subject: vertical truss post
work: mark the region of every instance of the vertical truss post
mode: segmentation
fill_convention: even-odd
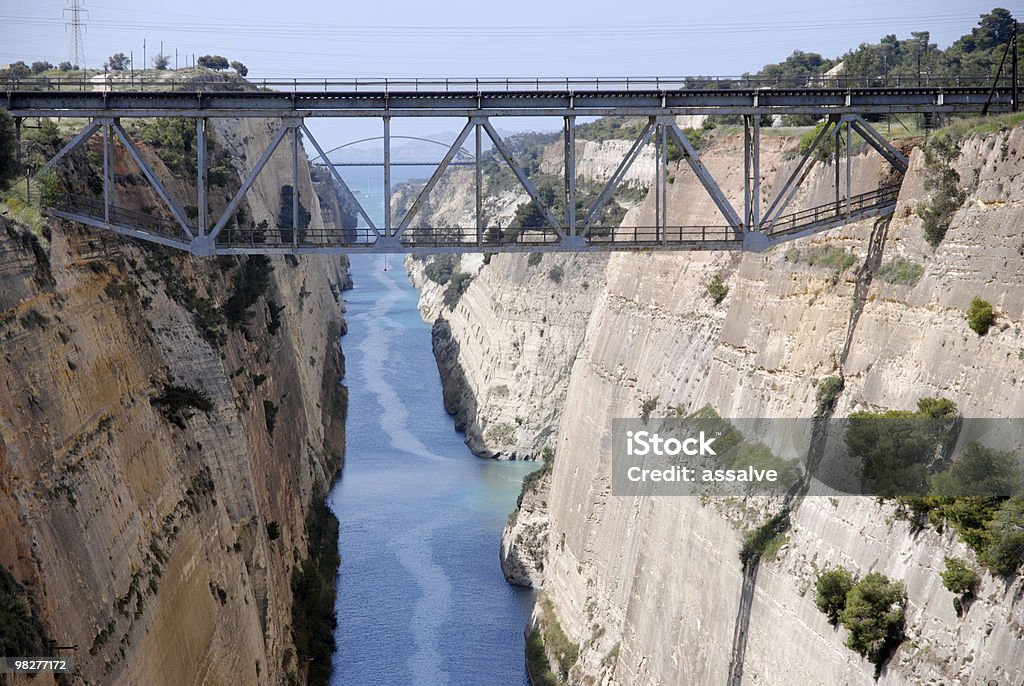
[[[384,193],[383,203],[384,207],[384,222],[385,234],[388,236],[392,236],[391,190],[391,146],[390,117],[386,115],[383,119],[383,126],[384,134],[383,138],[384,148],[384,169],[383,173]]]
[[[846,212],[849,216],[852,212],[852,172],[851,168],[852,162],[852,133],[851,124],[848,120],[846,128]]]
[[[843,122],[839,121],[836,126],[834,133],[834,172],[835,194],[835,211],[838,216],[841,212],[840,172],[841,131]]]
[[[752,187],[751,169],[752,165],[751,134],[751,115],[744,115],[743,119],[744,165],[744,224],[747,229],[751,228],[753,223],[752,218]]]
[[[104,122],[102,130],[103,152],[103,184],[104,206],[104,221],[109,224],[110,222],[110,212],[112,196],[112,190],[110,186],[111,172],[111,165],[112,167],[110,152],[112,142],[109,122]]]
[[[661,181],[663,173],[662,164],[662,153],[664,145],[664,137],[665,135],[664,126],[657,124],[655,132],[655,177],[654,181],[655,201],[655,240],[660,242],[661,236],[661,217],[662,195],[662,186]]]
[[[565,193],[566,211],[565,220],[570,236],[576,236],[576,181],[575,158],[575,116],[565,116],[564,121],[564,151]]]
[[[476,209],[476,244],[478,247],[482,246],[483,238],[483,183],[482,160],[482,126],[477,122],[474,126],[475,142],[475,169]]]
[[[299,132],[298,127],[294,125],[290,125],[292,137],[291,143],[292,161],[292,230],[292,245],[295,249],[298,244],[299,220],[300,216],[299,177]]]
[[[745,190],[746,195],[745,202],[746,208],[745,225],[747,230],[760,231],[760,176],[759,159],[760,137],[760,116],[755,114],[745,118],[745,133],[749,137],[745,144],[747,179]]]
[[[196,118],[197,156],[197,184],[198,228],[200,236],[205,236],[209,227],[209,211],[207,182],[208,178],[206,157],[207,149],[207,136],[206,132],[207,118]]]

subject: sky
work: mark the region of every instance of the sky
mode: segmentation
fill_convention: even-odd
[[[637,5],[624,1],[516,0],[512,2],[384,0],[217,0],[79,0],[84,10],[86,66],[96,68],[115,52],[133,53],[136,66],[141,65],[144,39],[149,60],[160,49],[184,66],[187,55],[220,54],[249,66],[249,78],[410,77],[507,77],[737,75],[783,59],[796,48],[834,57],[863,42],[875,42],[888,32],[907,38],[911,31],[927,30],[942,48],[974,27],[980,15],[998,5],[1024,16],[1024,7],[996,0],[849,0],[845,2],[745,0],[726,2],[651,0]],[[55,64],[70,58],[66,11],[72,0],[0,0],[0,62],[47,60]],[[347,122],[317,124],[330,140],[320,140],[327,148],[373,133],[380,124]],[[420,134],[461,129],[458,123],[416,122],[399,133]]]

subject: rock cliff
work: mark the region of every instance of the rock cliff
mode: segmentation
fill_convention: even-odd
[[[344,361],[337,341],[343,326],[337,292],[348,277],[343,260],[199,260],[58,221],[46,222],[37,236],[19,221],[0,216],[0,374],[7,388],[0,398],[0,562],[11,572],[52,641],[78,646],[76,683],[172,684],[235,683],[269,684],[306,676],[293,642],[291,573],[307,555],[306,513],[340,470],[344,446]],[[265,123],[219,122],[213,140],[238,169],[261,153],[272,132]],[[290,166],[273,160],[250,194],[245,210],[253,222],[276,223],[281,185],[290,182]],[[128,156],[117,153],[118,202],[136,207],[159,206],[159,198],[138,184]],[[194,191],[188,176],[170,172],[152,145],[142,143],[143,152],[183,204]],[[230,173],[214,186],[212,203],[218,212],[240,180]],[[316,226],[322,221],[308,173],[302,172],[300,192]],[[71,160],[84,184],[84,151]]]
[[[645,401],[659,413],[678,406],[689,412],[710,403],[722,416],[809,417],[815,411],[817,387],[826,377],[841,376],[846,384],[836,403],[837,416],[861,409],[912,408],[921,396],[953,399],[965,416],[1013,416],[1022,403],[1020,350],[1024,347],[1021,212],[1024,129],[967,135],[951,162],[968,194],[937,251],[926,244],[917,210],[925,197],[923,155],[915,148],[892,222],[864,221],[761,254],[613,254],[595,271],[560,289],[571,292],[584,278],[600,284],[573,355],[564,402],[560,402],[549,493],[531,495],[547,501],[547,555],[542,560],[547,611],[535,611],[536,625],[556,623],[580,652],[567,673],[570,684],[726,683],[743,578],[739,555],[744,533],[758,520],[736,518],[734,505],[687,498],[629,498],[610,495],[611,419],[638,416]],[[795,509],[786,541],[774,557],[762,561],[753,590],[742,668],[744,683],[873,684],[875,667],[845,646],[846,630],[833,628],[815,606],[813,585],[818,571],[841,564],[861,575],[877,571],[907,583],[907,637],[879,676],[878,684],[1017,684],[1024,678],[1024,581],[984,575],[977,601],[960,620],[939,577],[946,555],[974,559],[953,531],[915,530],[886,503],[858,497],[808,497]],[[494,364],[470,352],[472,339],[505,340],[516,325],[490,315],[448,320],[468,388],[481,388]],[[669,223],[716,223],[714,207],[687,172],[676,169],[669,193]],[[734,202],[742,183],[741,146],[736,137],[723,134],[701,152],[709,168]],[[762,203],[794,164],[795,139],[770,136],[762,144]],[[491,293],[515,291],[518,311],[545,307],[550,294],[486,278],[488,265],[468,287],[457,309],[484,283]],[[999,314],[996,327],[982,338],[969,329],[964,313],[975,295],[989,300]],[[832,192],[829,165],[820,165],[796,200],[796,208],[827,202]],[[854,161],[854,193],[874,188],[886,172],[878,157],[861,152]],[[730,288],[719,305],[706,292],[715,274]],[[643,224],[654,208],[650,197],[623,220]],[[520,540],[514,517],[503,541],[503,557]],[[897,275],[894,257],[910,265]],[[557,360],[557,347],[537,357]],[[509,257],[524,270],[525,257]],[[532,577],[516,570],[517,581]]]

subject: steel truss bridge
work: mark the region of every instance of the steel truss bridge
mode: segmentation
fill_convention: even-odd
[[[206,256],[226,254],[383,253],[652,250],[757,250],[840,225],[893,211],[899,184],[851,195],[851,138],[857,134],[902,175],[908,160],[867,122],[867,115],[957,115],[1016,109],[1015,90],[989,82],[975,85],[752,87],[745,82],[718,81],[693,87],[689,79],[607,80],[524,80],[287,82],[285,90],[229,90],[209,84],[159,90],[103,87],[44,89],[25,82],[7,90],[6,107],[19,124],[27,117],[85,118],[85,126],[39,171],[44,174],[96,134],[102,135],[103,187],[99,199],[67,196],[50,210],[61,218]],[[340,175],[304,122],[318,117],[378,119],[383,123],[383,193],[390,200],[392,192],[391,123],[394,118],[443,117],[465,119],[463,128],[404,215],[396,217],[386,201],[383,222],[375,222]],[[299,166],[306,164],[302,136],[325,162],[341,193],[367,225],[357,229],[316,229],[300,226],[300,202],[292,201],[291,225],[264,230],[234,226],[231,220],[262,169],[287,138],[294,189],[299,189]],[[186,117],[196,121],[197,217],[189,218],[145,160],[120,120],[143,117]],[[280,121],[280,127],[220,216],[209,216],[207,133],[212,118],[260,118]],[[541,117],[563,119],[564,215],[556,217],[493,124],[492,117]],[[594,202],[577,213],[575,142],[576,117],[636,117],[646,122]],[[739,115],[743,118],[744,182],[741,206],[734,208],[675,119],[679,115]],[[765,209],[760,204],[760,116],[777,114],[811,114],[827,122]],[[544,228],[522,229],[486,226],[484,214],[483,136],[513,174],[546,221]],[[655,153],[655,221],[651,226],[600,226],[602,211],[646,146],[653,142]],[[475,169],[475,225],[462,227],[435,227],[416,224],[417,216],[446,169],[468,161]],[[674,226],[667,223],[668,149],[673,143],[720,213],[723,221],[713,226]],[[166,206],[164,217],[117,205],[115,194],[113,149],[118,139]],[[835,200],[825,205],[787,214],[787,210],[829,140],[834,150]]]

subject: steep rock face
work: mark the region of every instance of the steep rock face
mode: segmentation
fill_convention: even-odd
[[[186,258],[76,226],[53,223],[48,265],[0,230],[4,259],[0,274],[0,366],[7,390],[0,398],[0,562],[30,591],[53,640],[78,645],[79,681],[93,683],[276,683],[289,672],[301,677],[291,637],[291,569],[305,557],[304,515],[314,493],[322,493],[342,464],[345,395],[340,383],[344,365],[337,343],[343,320],[333,290],[347,277],[343,262],[322,260],[274,261],[267,294],[253,304],[246,334],[221,327],[222,343],[199,301],[216,308],[234,293],[244,267],[228,262]],[[255,159],[270,138],[264,123],[222,123],[217,139],[237,155]],[[274,162],[257,183],[247,209],[254,220],[276,221],[278,190],[288,171]],[[210,409],[161,407],[167,384],[190,387],[208,396]],[[137,206],[160,204],[158,197],[135,186],[120,155],[118,197]],[[186,180],[169,183],[183,203],[191,187]],[[164,165],[143,145],[152,165],[168,179]],[[300,195],[314,198],[307,174],[303,174]],[[315,226],[321,221],[317,204],[306,200]],[[268,307],[270,297],[284,310]],[[215,209],[227,201],[215,196]]]
[[[969,195],[941,246],[934,253],[922,239],[921,222],[912,210],[924,197],[922,155],[915,150],[892,223],[865,221],[762,254],[612,254],[574,364],[560,422],[548,504],[550,515],[543,586],[564,631],[582,650],[569,678],[572,683],[634,684],[725,683],[742,581],[739,553],[743,532],[758,521],[727,503],[684,498],[623,498],[610,495],[611,418],[637,416],[644,401],[693,410],[709,403],[724,416],[811,416],[818,382],[842,374],[847,384],[836,405],[839,416],[858,409],[911,408],[921,396],[941,396],[955,401],[965,416],[1012,416],[1021,405],[1022,287],[1021,193],[1024,133],[1014,130],[966,140],[955,164]],[[1024,665],[1020,577],[1007,582],[985,575],[979,599],[961,621],[939,577],[945,555],[974,559],[953,533],[915,532],[887,505],[868,498],[806,498],[794,512],[788,540],[775,558],[761,562],[753,597],[743,667],[744,683],[873,683],[873,666],[844,646],[846,631],[833,629],[814,605],[813,581],[819,571],[841,563],[861,575],[877,570],[907,583],[907,638],[880,676],[879,683],[1019,683]],[[716,210],[688,174],[678,174],[669,191],[669,223],[717,223]],[[743,178],[737,142],[725,138],[703,153],[705,162],[734,203]],[[792,140],[764,138],[762,204],[795,163]],[[976,294],[992,302],[1000,316],[989,335],[980,338],[966,326],[965,310]],[[892,284],[871,272],[898,255],[921,264],[924,273],[915,285]],[[797,197],[793,210],[830,201],[832,170],[822,164]],[[875,187],[887,172],[874,155],[855,159],[855,193]],[[721,275],[731,290],[716,307],[705,288],[714,274]],[[623,221],[642,224],[653,215],[650,198]],[[872,269],[862,268],[870,249]]]
[[[581,342],[587,318],[602,284],[603,257],[582,255],[566,256],[548,254],[532,266],[526,256],[494,255],[485,266],[478,257],[463,256],[458,269],[476,275],[451,311],[442,302],[444,287],[425,278],[423,261],[411,260],[407,262],[413,281],[422,291],[420,309],[426,319],[435,321],[433,332],[434,349],[444,388],[446,408],[455,416],[457,429],[465,431],[467,444],[477,455],[507,459],[535,459],[544,447],[551,445],[568,383],[570,368]]]
[[[549,508],[547,499],[550,489],[550,454],[541,470],[528,477],[516,508],[510,516],[503,531],[500,552],[501,567],[506,578],[512,584],[536,588],[542,588],[548,544],[549,526]]]

